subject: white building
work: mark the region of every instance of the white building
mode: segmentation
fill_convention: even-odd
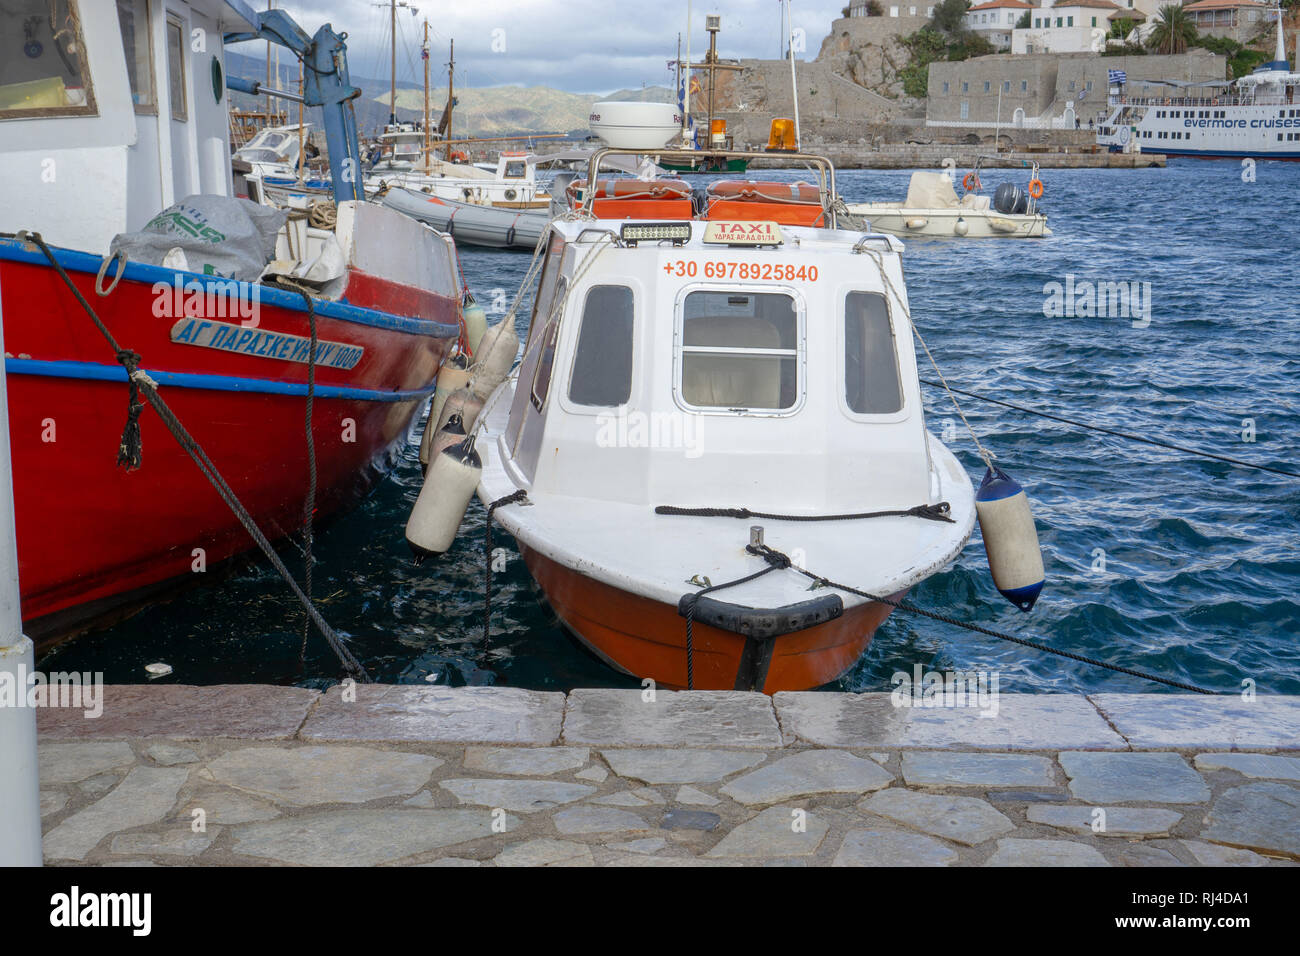
[[[990,0],[971,7],[964,16],[967,29],[983,37],[991,43],[994,48],[1001,51],[1011,48],[1012,42],[1012,33],[1024,13],[1034,9],[1033,5],[1022,0]]]
[[[1029,28],[1013,30],[1011,45],[1012,52],[1017,54],[1036,53],[1059,53],[1100,52],[1104,49],[1112,18],[1145,19],[1136,7],[1122,7],[1110,0],[1044,0],[1043,5],[1031,9]],[[1133,0],[1140,5],[1144,0]]]

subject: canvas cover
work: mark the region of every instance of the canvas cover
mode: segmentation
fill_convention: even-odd
[[[958,202],[952,182],[946,173],[925,172],[919,171],[912,174],[904,206],[910,209],[914,208],[931,209],[955,207]]]

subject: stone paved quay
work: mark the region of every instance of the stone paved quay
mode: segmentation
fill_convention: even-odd
[[[994,718],[973,709],[895,708],[888,694],[665,692],[649,702],[636,690],[576,690],[567,695],[511,689],[387,685],[315,690],[261,686],[107,686],[102,717],[92,720],[69,708],[42,710],[38,716],[45,857],[50,864],[137,865],[846,865],[1295,866],[1300,848],[1300,697],[1235,698],[1168,695],[1000,695]]]

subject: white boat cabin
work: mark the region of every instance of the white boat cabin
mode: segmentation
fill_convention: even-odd
[[[0,40],[6,53],[0,57],[0,181],[6,185],[2,229],[37,228],[50,243],[103,254],[115,234],[140,228],[160,210],[196,192],[230,196],[232,188],[223,33],[250,29],[252,12],[244,3],[201,0],[6,0],[0,7]]]
[[[537,493],[642,505],[725,506],[805,515],[910,507],[939,500],[942,483],[930,460],[897,240],[892,237],[755,221],[561,221],[552,224],[508,422],[496,437],[497,453],[513,484]]]

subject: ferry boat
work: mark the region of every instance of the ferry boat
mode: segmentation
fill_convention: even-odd
[[[1300,160],[1300,73],[1292,71],[1285,52],[1283,22],[1279,14],[1275,58],[1235,81],[1170,84],[1178,93],[1164,98],[1133,98],[1112,93],[1098,126],[1097,143],[1114,151],[1137,148],[1170,156]]]
[[[139,365],[269,539],[279,540],[301,529],[309,479],[308,439],[304,427],[310,376],[314,375],[312,430],[320,519],[354,503],[383,473],[464,330],[459,275],[452,240],[395,212],[363,201],[358,184],[340,172],[359,158],[344,42],[327,24],[309,37],[281,9],[258,13],[239,0],[190,0],[186,3],[9,0],[0,27],[5,49],[29,52],[0,59],[0,230],[0,290],[24,630],[43,644],[122,614],[182,582],[196,582],[254,546],[246,530],[150,407],[137,408],[143,456],[134,470],[116,464],[128,414],[128,373],[64,280],[61,270]],[[322,106],[335,189],[329,224],[304,211],[279,225],[271,262],[260,275],[232,278],[205,270],[206,250],[227,250],[231,239],[189,207],[219,202],[239,212],[262,208],[233,197],[222,34],[228,42],[265,39],[286,46],[306,61],[307,106]],[[164,221],[208,243],[177,241],[160,263],[105,256],[118,233],[139,236]],[[189,40],[200,32],[210,39],[201,53]],[[30,233],[41,233],[53,263]]]
[[[512,536],[546,600],[569,631],[612,668],[665,687],[776,692],[822,686],[854,666],[899,598],[957,558],[972,531],[976,511],[971,481],[953,454],[926,427],[897,238],[837,228],[835,172],[828,159],[803,153],[790,158],[815,170],[816,183],[721,181],[696,192],[680,180],[606,177],[604,160],[646,151],[614,144],[593,155],[586,178],[570,189],[575,208],[548,226],[526,343],[520,365],[491,393],[473,425],[482,468],[477,495],[486,505],[523,491],[526,498],[495,509],[495,518]],[[798,567],[873,596],[815,585]],[[684,150],[650,150],[659,165],[691,159]]]

